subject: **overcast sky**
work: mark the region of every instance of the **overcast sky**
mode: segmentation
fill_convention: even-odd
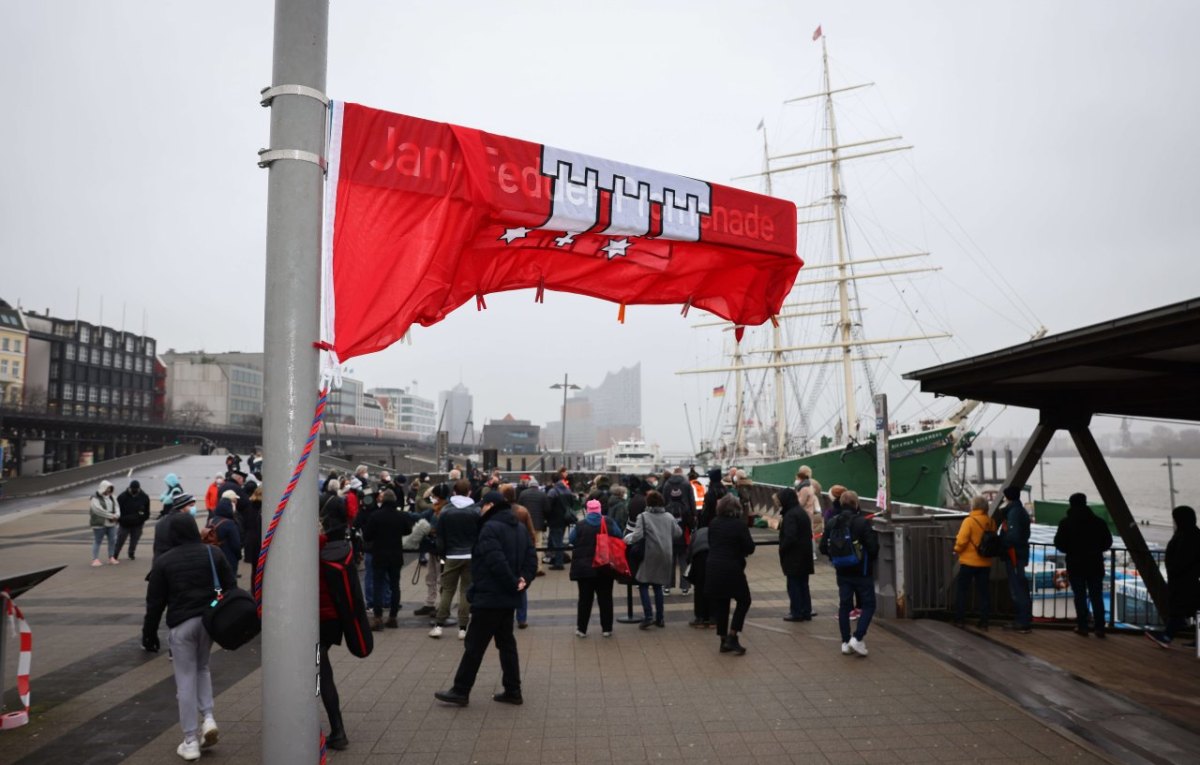
[[[774,153],[822,145],[814,102],[784,107],[783,100],[819,89],[821,45],[810,40],[818,24],[827,34],[835,85],[876,83],[838,100],[843,142],[900,134],[915,150],[857,162],[846,176],[856,258],[927,249],[941,272],[860,284],[870,337],[952,329],[956,338],[930,347],[907,345],[875,366],[875,382],[911,418],[932,404],[896,380],[900,373],[1023,341],[1040,322],[1054,332],[1196,296],[1200,280],[1200,157],[1196,137],[1200,123],[1200,4],[1189,2],[892,2],[432,3],[336,2],[331,7],[328,84],[332,97],[513,136],[721,183],[761,168],[763,118]],[[108,2],[7,3],[0,44],[9,107],[0,128],[6,159],[0,182],[0,298],[63,316],[82,318],[149,332],[164,348],[262,351],[266,175],[254,156],[268,142],[269,113],[256,102],[271,76],[272,3]],[[558,416],[559,393],[547,388],[565,372],[582,384],[598,384],[607,371],[642,361],[645,435],[673,451],[690,448],[683,404],[687,404],[696,440],[712,433],[719,404],[710,395],[723,376],[679,377],[676,370],[720,363],[720,333],[693,329],[677,309],[631,307],[619,326],[616,305],[552,292],[540,306],[522,292],[489,298],[486,313],[467,306],[436,327],[413,331],[412,343],[352,361],[353,374],[371,386],[410,386],[430,397],[462,380],[475,395],[475,423],[509,414],[543,423]],[[801,227],[801,254],[812,264],[828,257],[828,226]],[[823,181],[816,175],[779,182],[775,192],[808,204]],[[828,332],[817,321],[788,331],[790,341],[810,342]],[[1023,430],[1031,417],[1004,415],[991,434]]]

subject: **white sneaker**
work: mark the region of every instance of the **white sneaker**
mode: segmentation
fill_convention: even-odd
[[[204,718],[201,728],[201,748],[207,748],[217,744],[219,737],[219,730],[216,722],[213,717],[209,716]]]
[[[851,647],[849,642],[843,642],[841,645],[841,653],[844,655],[850,655],[854,653],[853,649]]]
[[[100,567],[104,564],[98,559],[94,559],[91,564],[91,567]]]
[[[864,657],[868,655],[868,650],[865,641],[852,637],[847,645],[857,654]]]
[[[435,624],[428,634],[432,638],[440,638],[443,633],[443,626]]]
[[[579,630],[575,630],[577,631],[575,633],[577,638],[585,638],[587,637],[587,633]]]
[[[192,761],[199,760],[201,756],[200,745],[199,740],[184,740],[177,748],[177,755],[185,761]]]
[[[602,637],[608,638],[612,637],[613,633],[610,631],[606,631],[608,632],[602,632]]]
[[[458,631],[458,640],[465,640],[467,633],[467,628],[460,628]]]
[[[670,596],[671,592],[671,588],[669,587],[665,587],[664,586],[663,591],[664,596]]]

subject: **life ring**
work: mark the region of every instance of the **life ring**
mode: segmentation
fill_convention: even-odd
[[[1066,569],[1056,569],[1054,576],[1054,589],[1061,591],[1069,589],[1070,587],[1068,572]]]

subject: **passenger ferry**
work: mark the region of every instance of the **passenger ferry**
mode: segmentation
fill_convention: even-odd
[[[661,454],[658,445],[651,445],[640,439],[617,440],[606,450],[604,468],[605,472],[623,475],[645,475],[661,472],[662,466]]]

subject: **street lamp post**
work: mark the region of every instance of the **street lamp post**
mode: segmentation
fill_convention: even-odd
[[[1173,466],[1181,466],[1182,463],[1176,462],[1175,463],[1168,454],[1167,461],[1161,465],[1167,467],[1168,471],[1169,493],[1169,508],[1174,508],[1176,495],[1179,493],[1174,484],[1173,471]]]
[[[565,467],[567,458],[566,456],[567,450],[566,443],[567,395],[569,390],[581,390],[580,386],[574,384],[570,384],[568,375],[564,373],[564,379],[562,383],[556,383],[550,386],[550,389],[563,389],[563,402],[561,415],[561,453],[563,466]]]

